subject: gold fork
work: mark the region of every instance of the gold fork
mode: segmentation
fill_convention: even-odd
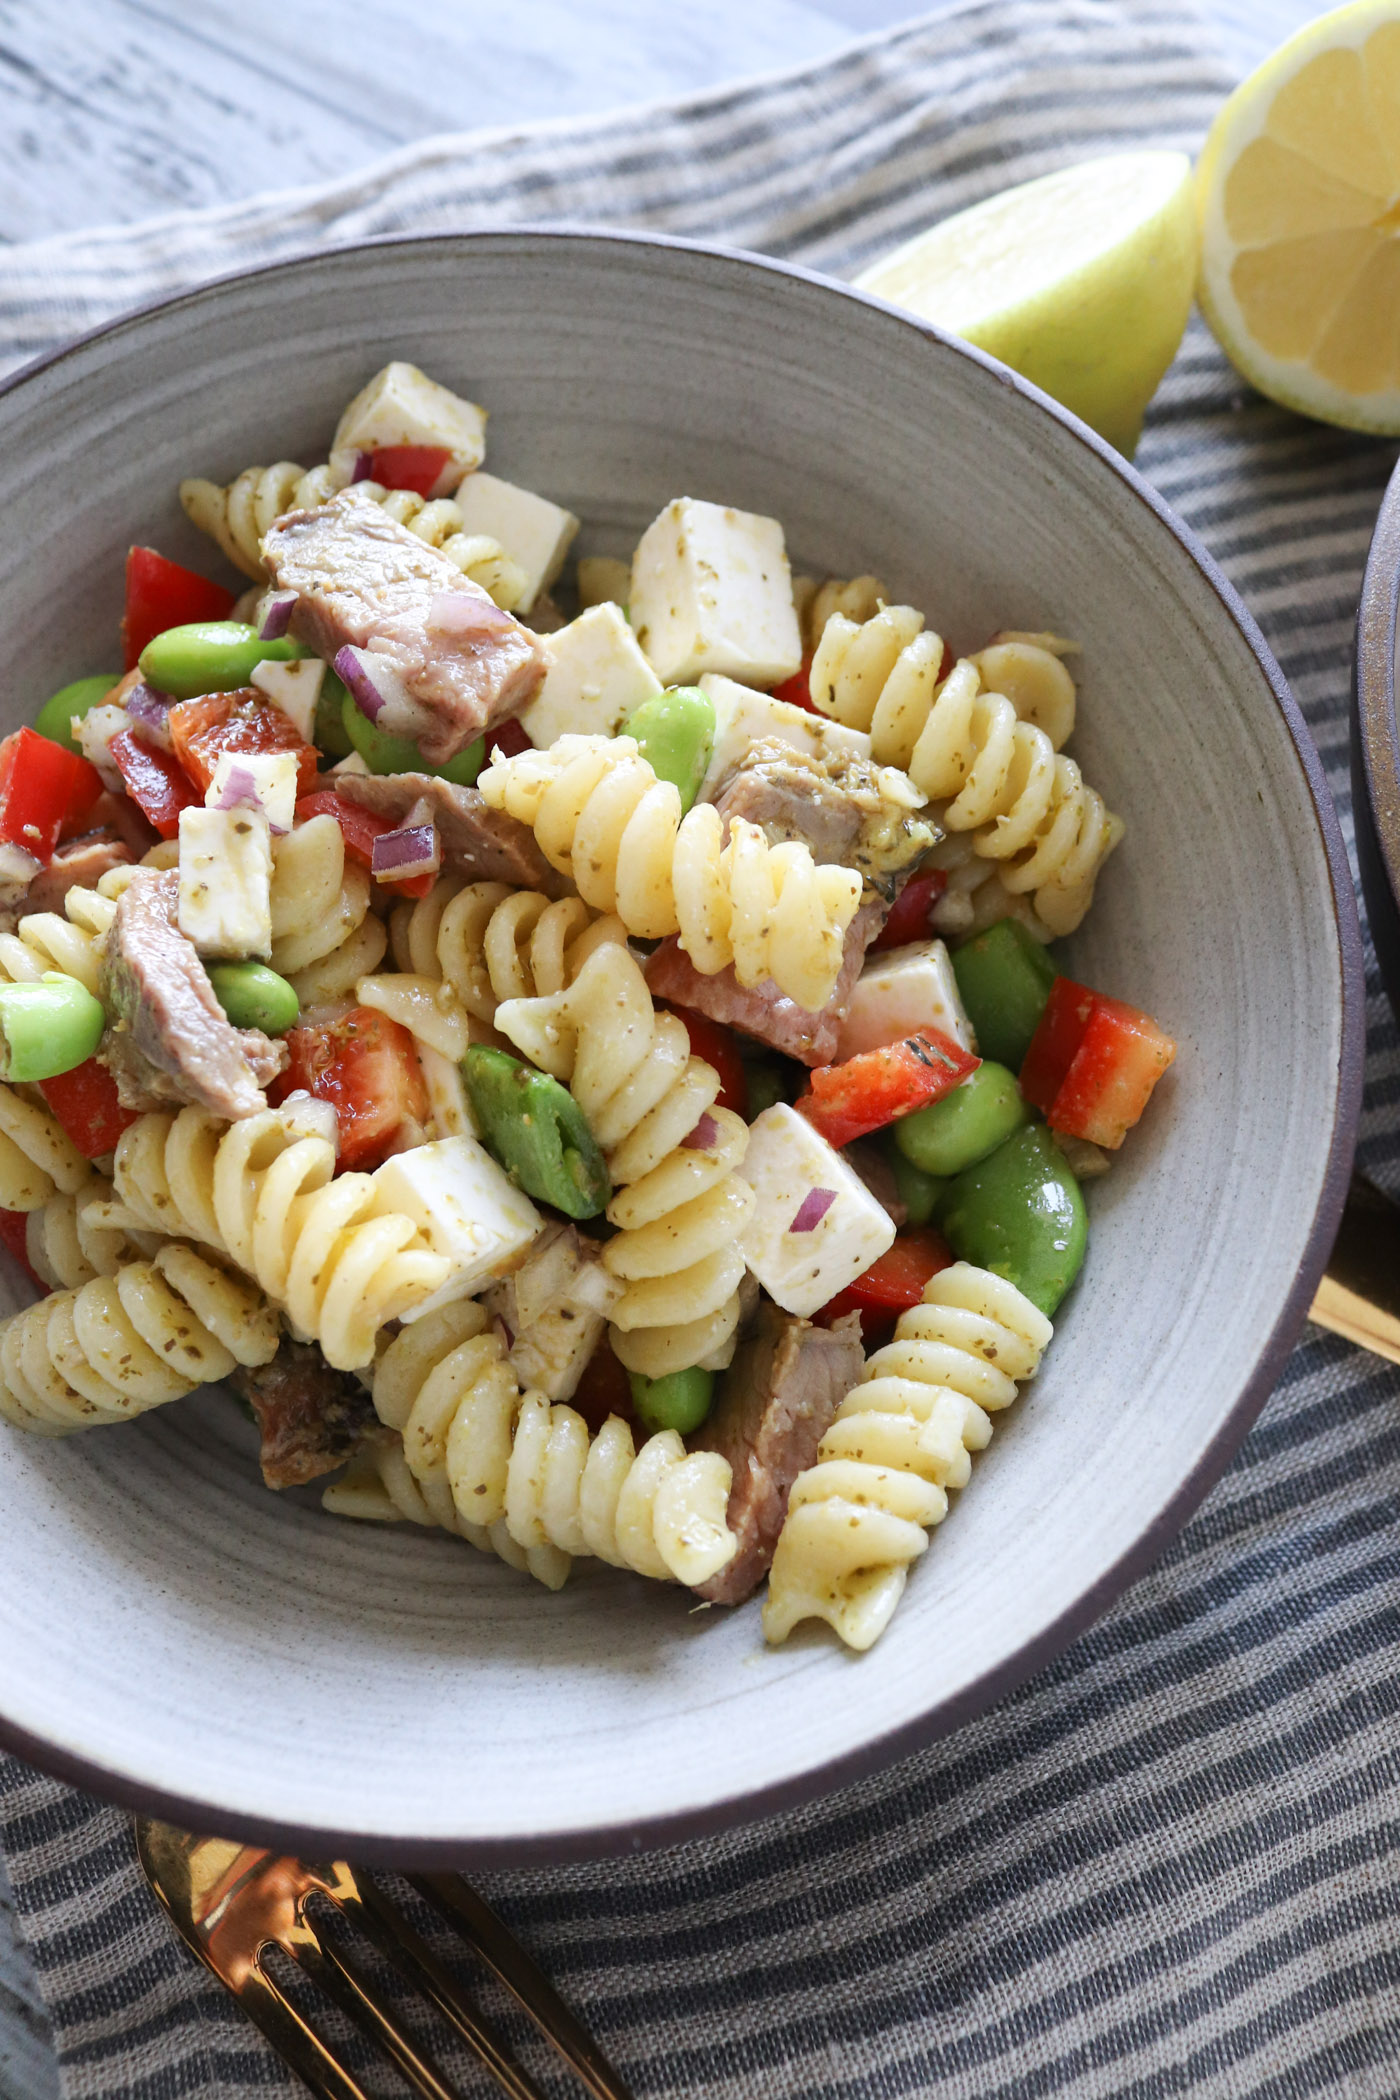
[[[423,2100],[463,2100],[427,2053],[407,2032],[371,1981],[318,1931],[307,1904],[316,1894],[330,1901],[443,2016],[512,2100],[546,2100],[539,2087],[509,2058],[501,2041],[418,1934],[374,1885],[341,1860],[319,1868],[232,1840],[194,1835],[154,1819],[136,1819],[137,1850],[146,1878],[191,1950],[223,1982],[281,2057],[322,2100],[370,2100],[365,2090],[291,2002],[263,1961],[268,1948],[279,1947],[384,2051]],[[632,2100],[628,2088],[540,1970],[479,1895],[459,1875],[437,1872],[404,1876],[443,1919],[457,1929],[576,2073],[594,2100]]]

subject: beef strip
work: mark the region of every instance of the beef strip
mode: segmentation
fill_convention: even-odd
[[[338,1468],[353,1456],[378,1427],[371,1398],[353,1375],[331,1369],[316,1346],[298,1344],[284,1338],[270,1364],[235,1370],[228,1380],[252,1405],[261,1433],[260,1461],[265,1484],[274,1489],[302,1485]]]
[[[537,637],[460,572],[452,562],[351,487],[314,509],[291,511],[277,520],[264,539],[265,560],[274,586],[299,593],[290,631],[328,661],[344,646],[373,647],[398,673],[423,718],[411,732],[432,764],[454,757],[496,719],[515,713],[533,696],[545,673],[545,654]],[[450,618],[442,619],[434,607],[446,597],[453,601]]]
[[[569,884],[546,860],[529,827],[504,812],[488,808],[476,787],[456,785],[435,776],[418,773],[383,775],[347,773],[336,777],[335,788],[342,797],[381,815],[401,821],[421,798],[431,803],[446,863],[472,881],[489,880],[534,890],[556,899],[567,892]]]
[[[742,1344],[723,1380],[715,1410],[690,1447],[717,1451],[729,1461],[733,1474],[727,1521],[740,1540],[736,1555],[717,1575],[697,1587],[700,1595],[715,1603],[736,1604],[749,1596],[769,1568],[795,1478],[816,1462],[817,1447],[844,1397],[859,1381],[864,1363],[859,1314],[849,1314],[826,1330],[787,1313],[766,1299],[760,1306],[756,1329]]]
[[[880,896],[891,904],[911,869],[940,837],[939,827],[918,812],[917,791],[902,776],[843,750],[819,757],[801,752],[774,738],[752,742],[742,763],[728,777],[714,800],[725,822],[740,816],[761,827],[772,843],[807,843],[817,864],[838,864],[861,872],[867,897]]]
[[[145,874],[132,882],[118,902],[105,947],[99,989],[109,1020],[98,1055],[113,1073],[122,1105],[138,1111],[191,1103],[230,1120],[250,1115],[267,1107],[262,1088],[287,1065],[286,1047],[256,1030],[236,1030],[222,1012],[197,951],[177,926],[178,871]]]
[[[900,1197],[896,1175],[893,1167],[880,1146],[870,1139],[862,1139],[842,1147],[841,1156],[864,1183],[870,1193],[884,1210],[897,1230],[908,1222],[908,1207]]]
[[[653,996],[700,1012],[812,1067],[830,1063],[835,1054],[840,1022],[847,1009],[869,945],[881,928],[890,908],[881,900],[871,899],[861,905],[846,932],[842,967],[830,1002],[819,1014],[808,1011],[786,996],[771,978],[749,988],[739,986],[732,964],[712,977],[700,974],[680,948],[677,936],[668,937],[656,948],[644,969]]]
[[[603,1334],[608,1312],[624,1288],[603,1269],[601,1249],[571,1225],[549,1225],[533,1244],[520,1267],[483,1293],[483,1303],[504,1322],[512,1337],[509,1360],[522,1386],[540,1391],[554,1403],[571,1399]]]
[[[104,789],[90,813],[92,827],[114,832],[126,846],[131,860],[139,860],[159,842],[159,834],[134,801],[126,793],[116,794]]]
[[[12,932],[20,917],[32,912],[62,912],[69,889],[76,887],[92,888],[111,868],[129,864],[134,856],[113,830],[101,828],[58,845],[49,864],[36,875],[17,904],[0,914],[0,930]]]

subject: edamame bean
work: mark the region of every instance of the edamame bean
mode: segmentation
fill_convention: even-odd
[[[292,985],[269,967],[254,961],[212,962],[206,969],[216,997],[230,1023],[237,1028],[258,1029],[270,1036],[281,1035],[296,1024],[300,1011],[298,996]]]
[[[342,707],[342,722],[344,734],[372,772],[378,774],[418,772],[436,775],[456,784],[472,785],[477,777],[484,755],[484,739],[479,739],[441,766],[429,765],[415,741],[383,732],[365,716],[347,690]]]
[[[119,674],[93,676],[72,682],[51,696],[40,710],[34,725],[38,732],[75,753],[81,753],[81,748],[72,734],[71,722],[74,717],[84,718],[92,707],[100,703],[119,681]]]
[[[713,1402],[714,1374],[697,1366],[654,1379],[635,1373],[628,1373],[634,1410],[640,1423],[651,1433],[672,1429],[684,1436],[698,1429],[708,1417]]]
[[[1043,1125],[1032,1125],[1017,1132],[991,1155],[952,1181],[941,1207],[940,1227],[959,1258],[988,1269],[1012,1282],[1049,1318],[1079,1273],[1087,1246],[1087,1216],[1081,1192],[1057,1144]]]
[[[893,1127],[894,1144],[902,1155],[927,1175],[951,1178],[985,1158],[1030,1119],[1031,1112],[1020,1093],[1014,1074],[1001,1064],[988,1060],[937,1101],[897,1121]]]
[[[925,1226],[931,1221],[947,1184],[945,1179],[928,1174],[913,1164],[895,1144],[891,1143],[886,1150],[893,1169],[898,1196],[906,1208],[908,1225]]]
[[[461,1068],[485,1146],[524,1192],[579,1220],[601,1214],[612,1192],[603,1155],[582,1111],[563,1085],[505,1052],[475,1044],[466,1052]]]
[[[338,760],[349,756],[354,748],[345,727],[343,709],[348,696],[346,688],[334,672],[326,666],[319,691],[313,726],[313,742],[321,753],[330,758]]]
[[[790,1101],[795,1090],[789,1076],[790,1071],[774,1059],[761,1058],[744,1061],[747,1119],[751,1123],[767,1108],[777,1103]]]
[[[1057,972],[1044,947],[1015,919],[1003,919],[965,943],[951,955],[954,974],[982,1055],[1019,1071],[1043,1011]]]
[[[138,666],[143,681],[156,690],[180,700],[246,687],[259,663],[269,660],[296,660],[313,653],[290,636],[266,640],[249,624],[232,621],[194,623],[172,628],[155,637],[141,653]]]
[[[675,784],[680,794],[683,814],[691,808],[709,762],[715,731],[714,703],[702,692],[692,687],[670,687],[642,704],[627,721],[625,733],[634,738],[659,779]]]
[[[102,1004],[79,981],[57,972],[46,972],[38,982],[19,982],[0,984],[0,1079],[16,1082],[33,1082],[58,1076],[86,1062],[96,1051],[106,1023]]]

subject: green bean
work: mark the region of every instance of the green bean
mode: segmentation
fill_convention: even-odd
[[[1072,1284],[1082,1264],[1087,1246],[1087,1215],[1080,1190],[1057,1144],[1043,1125],[1032,1125],[1017,1132],[992,1154],[952,1181],[941,1207],[940,1226],[959,1258],[1009,1279],[1049,1318]]]
[[[1020,1092],[1013,1072],[989,1059],[941,1098],[893,1124],[894,1143],[900,1153],[926,1175],[951,1178],[989,1155],[1029,1119],[1031,1113]]]
[[[82,751],[72,733],[71,722],[74,717],[83,718],[119,681],[119,673],[94,676],[74,681],[53,694],[44,704],[36,718],[35,727],[39,733],[77,753]]]
[[[701,1427],[711,1411],[714,1387],[714,1373],[697,1367],[692,1367],[654,1379],[632,1372],[628,1373],[634,1411],[641,1425],[653,1434],[669,1428],[685,1436]]]
[[[602,1153],[581,1109],[563,1085],[505,1052],[475,1044],[466,1052],[461,1068],[484,1145],[524,1192],[578,1220],[602,1213],[612,1189]]]
[[[259,663],[269,660],[296,660],[313,653],[290,636],[263,639],[252,625],[234,621],[194,623],[169,629],[154,638],[141,653],[138,666],[144,683],[178,700],[246,687]]]
[[[702,692],[692,687],[670,687],[642,704],[627,721],[625,733],[634,738],[659,779],[675,784],[680,794],[682,814],[691,809],[709,762],[715,731],[715,709],[712,701]]]
[[[428,764],[415,740],[388,734],[369,721],[346,691],[342,708],[343,731],[373,773],[387,775],[409,772],[434,774],[456,784],[471,785],[475,781],[484,757],[484,739],[479,738],[451,760],[440,766]]]
[[[1019,1072],[1045,1006],[1056,972],[1045,948],[1017,921],[1005,918],[965,943],[951,957],[961,998],[973,1026],[981,1054]]]
[[[57,972],[46,972],[38,982],[13,982],[0,985],[0,1079],[15,1082],[34,1082],[58,1076],[86,1062],[96,1052],[106,1023],[102,1003],[77,980]]]
[[[300,1013],[298,996],[291,983],[270,968],[255,961],[212,962],[206,969],[217,1000],[231,1024],[239,1029],[257,1029],[270,1036],[279,1036],[295,1025]]]

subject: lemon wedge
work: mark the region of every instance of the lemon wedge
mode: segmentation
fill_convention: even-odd
[[[1361,430],[1400,435],[1400,0],[1356,0],[1312,22],[1290,39],[1234,92],[1215,119],[1198,167],[1197,191],[1202,243],[1200,302],[1214,333],[1240,372],[1272,399],[1316,418]]]
[[[1126,455],[1136,446],[1146,406],[1175,354],[1187,321],[1196,277],[1197,246],[1190,162],[1181,152],[1147,151],[1096,158],[1006,190],[922,233],[859,275],[855,284],[952,332],[1001,359],[1077,414]]]

